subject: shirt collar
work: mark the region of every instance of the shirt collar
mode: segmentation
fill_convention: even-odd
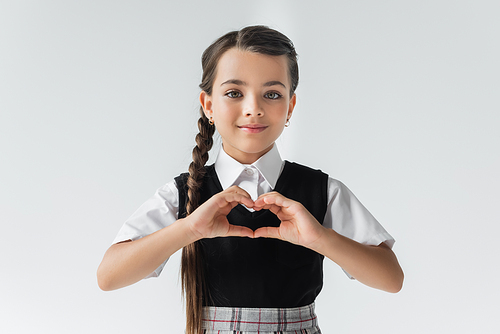
[[[233,185],[236,180],[248,165],[241,164],[226,153],[223,148],[221,148],[215,162],[215,169],[223,190],[228,188]],[[283,167],[284,161],[282,160],[276,145],[275,143],[272,149],[261,157],[255,162],[250,165],[254,167],[258,170],[272,189],[274,189]]]

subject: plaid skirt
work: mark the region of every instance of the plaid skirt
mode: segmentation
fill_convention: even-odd
[[[318,326],[317,317],[314,311],[314,303],[306,306],[295,308],[242,308],[220,307],[203,307],[203,313],[202,328],[204,334],[249,334],[253,333],[266,334],[322,334]]]

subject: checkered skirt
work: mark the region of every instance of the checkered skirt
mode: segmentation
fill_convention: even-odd
[[[242,308],[220,307],[203,307],[203,313],[202,328],[205,334],[249,334],[253,333],[266,334],[322,334],[318,326],[317,317],[314,311],[314,303],[306,306],[295,308]]]

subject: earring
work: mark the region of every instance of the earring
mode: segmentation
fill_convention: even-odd
[[[285,124],[285,127],[289,127],[290,123],[290,121],[288,118]]]
[[[214,125],[213,119],[214,118],[210,117],[209,122],[210,125]]]

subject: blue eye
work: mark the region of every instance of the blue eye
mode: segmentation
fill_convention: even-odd
[[[230,98],[237,98],[242,96],[242,94],[240,92],[236,91],[230,91],[226,93],[226,97],[227,96]]]
[[[280,94],[276,92],[268,92],[270,93],[266,93],[265,96],[266,98],[271,99],[273,100],[278,99],[282,97],[281,94]]]

